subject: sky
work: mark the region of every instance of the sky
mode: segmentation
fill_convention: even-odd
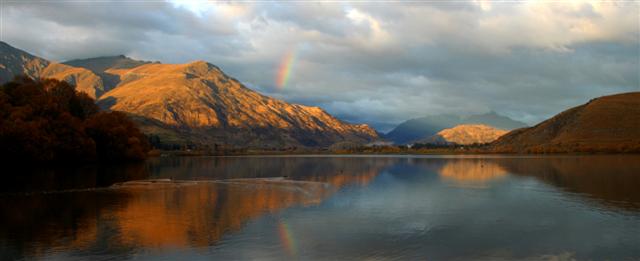
[[[346,121],[369,124],[384,132],[406,119],[445,113],[466,115],[493,111],[530,124],[535,124],[566,109],[602,95],[640,90],[640,1],[463,1],[459,0],[391,1],[169,1],[155,0],[111,1],[63,0],[59,1],[1,0],[0,40],[36,55],[55,61],[123,54],[138,59],[174,63],[204,60],[216,65],[228,74],[261,93],[291,102],[320,107]]]

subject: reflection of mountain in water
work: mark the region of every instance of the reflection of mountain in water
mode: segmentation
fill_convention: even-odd
[[[468,186],[481,186],[486,185],[489,181],[499,179],[504,177],[508,174],[502,167],[494,162],[483,159],[455,159],[451,160],[448,160],[446,164],[439,170],[439,175],[446,181],[451,181],[457,185]]]
[[[140,245],[148,247],[187,246],[207,246],[215,243],[227,232],[239,230],[246,221],[266,213],[271,213],[293,206],[306,206],[318,204],[333,191],[333,187],[321,183],[305,182],[271,181],[256,179],[252,181],[224,183],[197,182],[191,185],[175,186],[171,185],[160,187],[151,184],[148,188],[126,187],[116,193],[125,193],[130,198],[123,208],[115,209],[108,213],[115,221],[117,229],[121,232],[119,240],[126,245]]]
[[[354,164],[353,159],[337,158],[314,159],[310,158],[269,159],[251,158],[210,158],[202,161],[179,161],[178,168],[185,169],[186,181],[140,182],[126,182],[108,189],[39,195],[7,197],[0,198],[0,220],[4,225],[0,230],[0,240],[20,235],[25,238],[19,242],[42,242],[31,246],[16,246],[0,251],[5,256],[20,257],[26,253],[30,256],[37,256],[45,250],[36,247],[41,245],[49,248],[57,246],[79,250],[93,249],[107,240],[109,245],[126,253],[136,247],[177,247],[192,246],[201,247],[213,245],[227,233],[239,230],[246,222],[267,213],[274,213],[290,207],[317,205],[344,186],[353,185],[365,185],[372,181],[382,168],[392,162],[384,159],[363,159]],[[232,178],[235,172],[237,177],[278,175],[290,177],[287,179],[260,179],[200,180],[204,178]],[[157,169],[152,165],[145,168],[152,172],[157,171],[154,176],[170,176],[177,180],[181,179],[177,172],[163,172],[166,168]],[[44,221],[37,217],[48,217]]]
[[[515,175],[532,176],[542,181],[563,189],[569,192],[595,200],[607,206],[634,211],[640,211],[640,168],[640,157],[636,155],[614,155],[610,156],[586,156],[564,157],[520,158],[499,158],[490,160],[504,168],[510,173]]]
[[[510,175],[534,177],[538,180],[562,189],[580,198],[586,198],[597,201],[605,206],[634,211],[640,211],[640,161],[640,155],[593,155],[591,156],[518,157],[453,158],[448,159],[438,158],[430,158],[396,159],[389,169],[394,173],[398,173],[398,177],[407,178],[400,175],[404,172],[418,172],[417,168],[430,173],[435,173],[444,181],[459,186],[484,187],[492,185],[491,182],[505,178]]]
[[[327,181],[328,176],[343,176],[348,175],[350,179],[358,175],[366,175],[363,173],[375,173],[384,167],[392,165],[398,159],[390,158],[366,158],[324,157],[220,157],[216,158],[206,157],[177,157],[173,158],[164,158],[150,159],[147,168],[153,178],[168,178],[185,180],[208,179],[264,178],[273,177],[286,177],[297,180],[312,180]]]
[[[247,223],[267,213],[275,213],[291,207],[318,205],[344,186],[367,186],[381,173],[386,173],[372,187],[388,185],[382,181],[389,180],[403,184],[434,185],[436,196],[439,180],[456,185],[481,187],[508,186],[507,182],[493,182],[502,179],[510,179],[509,174],[531,177],[567,191],[571,197],[592,199],[608,207],[633,211],[640,211],[640,156],[587,156],[583,157],[524,158],[414,158],[374,157],[351,158],[341,157],[300,157],[188,158],[155,159],[143,165],[115,171],[109,180],[94,173],[61,187],[45,185],[44,190],[99,186],[137,178],[172,179],[176,181],[131,182],[105,189],[58,193],[23,195],[0,195],[0,256],[15,259],[27,257],[41,257],[52,249],[61,248],[68,252],[87,253],[109,249],[110,253],[121,253],[120,257],[126,257],[141,248],[163,248],[204,247],[217,244],[224,235],[238,231]],[[49,178],[44,184],[55,183],[56,178]]]
[[[640,211],[640,157],[633,155],[613,155],[611,156],[571,156],[557,157],[493,158],[473,159],[475,158],[445,160],[443,165],[437,172],[443,180],[453,182],[457,185],[470,186],[486,185],[489,181],[506,177],[507,173],[519,176],[530,176],[549,184],[580,196],[595,200],[607,206],[629,210]],[[436,162],[414,161],[425,168],[433,166]]]

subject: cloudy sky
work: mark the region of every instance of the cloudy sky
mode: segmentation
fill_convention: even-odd
[[[394,124],[410,118],[439,113],[472,114],[493,110],[530,124],[534,124],[567,108],[586,102],[591,98],[607,94],[640,90],[640,1],[463,1],[459,0],[393,1],[298,1],[276,2],[254,1],[89,1],[21,1],[2,0],[0,39],[12,45],[48,59],[62,61],[78,58],[123,54],[139,59],[175,63],[202,60],[211,62],[255,90],[288,101],[321,107],[347,121],[370,123],[384,132]]]

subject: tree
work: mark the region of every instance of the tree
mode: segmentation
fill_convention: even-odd
[[[20,77],[0,87],[0,156],[9,162],[22,161],[44,161],[57,162],[111,160],[137,160],[144,159],[149,148],[146,138],[124,114],[119,112],[100,112],[93,99],[86,95],[75,91],[73,87],[66,82],[48,79],[36,81],[26,77]]]
[[[88,119],[86,123],[86,132],[96,143],[96,149],[99,159],[106,160],[144,159],[150,148],[147,139],[128,117],[123,112],[99,112]]]

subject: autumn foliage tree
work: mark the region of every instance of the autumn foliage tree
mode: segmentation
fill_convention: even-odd
[[[123,112],[100,112],[87,119],[85,123],[85,131],[94,141],[96,145],[96,153],[102,158],[114,160],[141,159],[145,157],[149,149],[146,137],[142,134],[131,120]]]
[[[93,99],[83,93],[76,92],[74,88],[66,82],[49,79],[35,81],[27,77],[23,77],[7,83],[0,87],[0,156],[3,160],[12,161],[44,161],[51,162],[113,160],[139,160],[145,158],[149,147],[146,138],[124,114],[119,112],[100,112]]]

